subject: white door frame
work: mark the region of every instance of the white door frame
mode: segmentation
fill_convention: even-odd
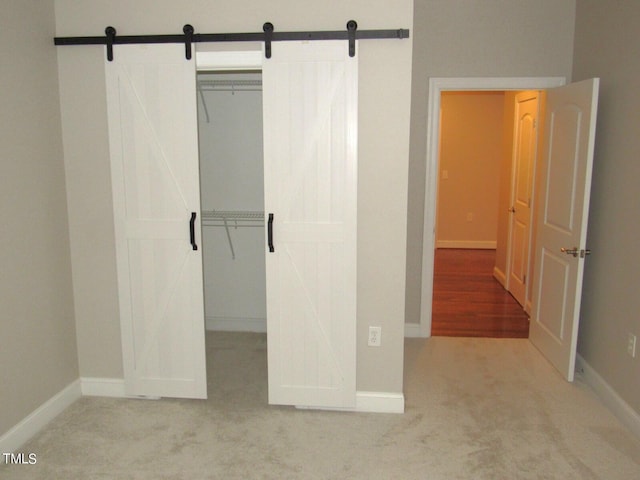
[[[440,131],[440,110],[441,92],[446,91],[485,91],[508,90],[531,90],[551,88],[566,85],[566,77],[434,77],[429,79],[426,158],[425,190],[423,235],[422,274],[420,324],[406,324],[405,331],[412,336],[431,337],[433,282],[435,238],[435,228],[437,197],[437,182],[439,147],[438,142]]]
[[[262,51],[259,46],[257,50],[228,51],[196,51],[196,68],[197,72],[206,71],[262,70]]]

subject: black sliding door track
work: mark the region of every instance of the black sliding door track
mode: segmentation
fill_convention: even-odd
[[[275,32],[273,25],[268,22],[263,25],[263,32],[257,33],[207,33],[203,34],[195,33],[192,26],[187,24],[183,28],[183,34],[150,35],[117,35],[114,27],[106,27],[104,36],[64,37],[54,37],[54,44],[58,46],[83,45],[106,45],[109,60],[113,59],[113,46],[120,44],[148,44],[185,43],[185,55],[187,59],[191,59],[191,44],[202,42],[265,42],[265,51],[267,58],[270,58],[271,42],[279,41],[346,40],[349,44],[349,55],[353,57],[355,53],[355,40],[380,39],[402,39],[409,38],[409,29],[367,30],[357,30],[357,23],[351,19],[347,24],[346,30],[338,31]]]

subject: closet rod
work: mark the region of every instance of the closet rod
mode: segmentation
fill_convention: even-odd
[[[253,80],[245,80],[235,79],[231,80],[213,79],[198,79],[197,84],[203,87],[218,87],[220,86],[229,87],[262,86],[262,81],[257,79]]]
[[[355,40],[380,39],[404,39],[409,38],[410,29],[357,30],[357,23],[351,19],[347,24],[347,29],[340,31],[275,32],[273,24],[266,22],[261,33],[208,33],[202,34],[194,33],[193,26],[186,24],[183,29],[184,34],[142,35],[117,35],[114,27],[106,27],[104,36],[58,37],[54,37],[54,44],[58,46],[81,45],[106,45],[108,59],[113,60],[113,45],[126,44],[184,43],[186,48],[186,58],[191,59],[191,44],[201,42],[265,42],[265,53],[267,58],[271,58],[271,42],[276,41],[348,40],[349,44],[349,56],[355,56]]]
[[[235,88],[232,86],[228,87],[221,88],[223,87],[203,88],[200,90],[203,92],[256,92],[260,92],[263,90],[260,88]]]

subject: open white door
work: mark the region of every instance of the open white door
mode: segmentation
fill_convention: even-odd
[[[263,63],[263,79],[265,188],[265,213],[268,219],[267,242],[274,246],[266,251],[269,403],[324,408],[351,408],[355,407],[356,329],[356,226],[357,190],[357,58],[349,58],[346,43],[341,41],[315,41],[311,42],[279,42],[272,45],[272,57]]]
[[[515,129],[513,155],[512,202],[510,210],[511,216],[508,269],[508,290],[522,306],[526,308],[527,277],[529,273],[529,267],[532,207],[534,177],[537,141],[538,91],[528,91],[516,94],[515,105]]]
[[[594,145],[599,79],[596,78],[548,90],[547,96],[543,153],[540,160],[540,206],[536,239],[536,261],[534,271],[533,302],[530,329],[530,340],[543,354],[569,381],[573,381],[585,257],[587,253],[586,238]]]
[[[198,159],[195,60],[185,60],[184,45],[117,45],[112,62],[105,62],[109,124],[118,282],[122,337],[125,388],[128,395],[207,398],[201,251],[198,247],[200,234],[199,164]]]

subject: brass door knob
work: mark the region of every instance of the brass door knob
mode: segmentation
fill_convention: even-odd
[[[580,256],[580,258],[584,258],[586,256],[591,254],[591,253],[590,249],[578,249],[578,247],[568,248],[561,247],[561,252],[576,257]]]
[[[570,255],[572,255],[577,258],[579,251],[578,247],[569,248],[565,248],[563,246],[560,250],[562,251],[560,252]]]

